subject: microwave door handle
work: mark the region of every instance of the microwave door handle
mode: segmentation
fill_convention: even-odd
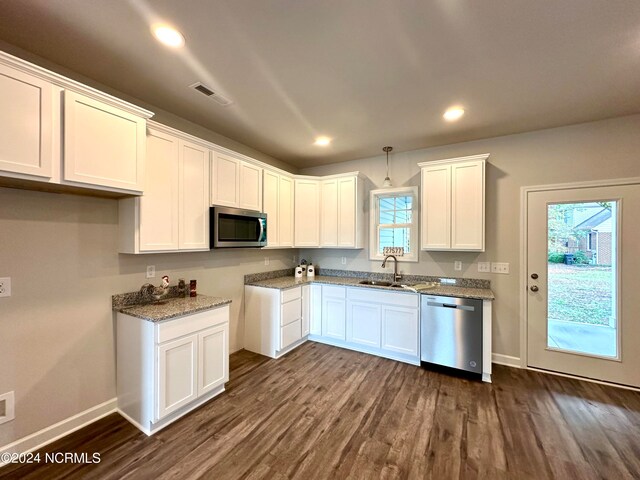
[[[264,229],[264,224],[261,218],[259,218],[258,221],[260,228],[259,232],[258,241],[262,241],[263,237]]]

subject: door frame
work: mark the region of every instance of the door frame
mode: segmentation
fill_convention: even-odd
[[[534,192],[549,191],[571,189],[577,190],[582,189],[604,187],[610,187],[640,184],[640,177],[624,178],[542,185],[526,186],[521,187],[520,244],[520,279],[519,283],[520,291],[520,368],[534,370],[539,370],[528,366],[528,340],[527,336],[528,320],[527,302],[528,282],[527,260],[528,246],[528,194]],[[544,372],[575,378],[627,388],[635,388],[617,384],[589,379],[559,372]],[[620,289],[620,269],[618,269],[618,285]],[[623,296],[619,294],[619,304]],[[619,244],[622,238],[617,238]],[[622,352],[618,351],[619,358]],[[617,339],[620,340],[620,334]]]

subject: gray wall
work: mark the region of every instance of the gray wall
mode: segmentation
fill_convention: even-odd
[[[233,352],[243,347],[243,274],[292,267],[294,251],[219,250],[207,252],[173,254],[125,255],[117,253],[118,213],[116,200],[0,188],[0,275],[12,278],[12,297],[0,299],[0,393],[14,390],[16,397],[16,420],[0,426],[0,446],[4,445],[115,397],[115,366],[114,327],[110,295],[137,290],[145,281],[146,264],[156,265],[156,278],[150,281],[158,285],[162,275],[168,274],[174,284],[179,277],[198,280],[198,293],[231,297],[230,347]],[[264,266],[264,256],[270,257],[270,266]]]
[[[467,253],[421,252],[419,263],[400,263],[403,272],[430,275],[459,276],[490,279],[497,299],[494,305],[493,352],[519,357],[520,194],[520,188],[524,186],[640,176],[640,114],[608,120],[415,151],[391,155],[390,160],[390,176],[394,186],[420,185],[419,162],[490,152],[486,173],[486,253]],[[304,258],[312,258],[314,263],[321,267],[360,270],[383,271],[379,262],[370,261],[367,249],[359,251],[345,250],[304,250],[299,254]],[[366,175],[377,188],[381,187],[385,174],[385,157],[381,156],[302,170],[303,174],[322,175],[359,170]],[[510,262],[510,275],[482,274],[477,272],[477,261]],[[463,272],[456,272],[453,268],[454,259],[463,261]],[[347,257],[347,266],[340,264],[343,256]]]

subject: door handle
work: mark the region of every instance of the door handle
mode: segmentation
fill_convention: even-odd
[[[534,285],[530,287],[530,290],[533,292],[537,292],[539,290],[538,286]]]

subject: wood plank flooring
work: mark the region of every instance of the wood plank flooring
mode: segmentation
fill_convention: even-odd
[[[496,366],[492,384],[471,381],[372,356],[320,344],[308,342],[278,361],[244,351],[231,355],[231,378],[225,393],[153,436],[148,438],[115,413],[46,447],[42,452],[99,452],[101,463],[85,465],[71,464],[10,465],[0,469],[0,478],[51,479],[353,479],[609,479],[640,478],[640,393],[528,371]]]

